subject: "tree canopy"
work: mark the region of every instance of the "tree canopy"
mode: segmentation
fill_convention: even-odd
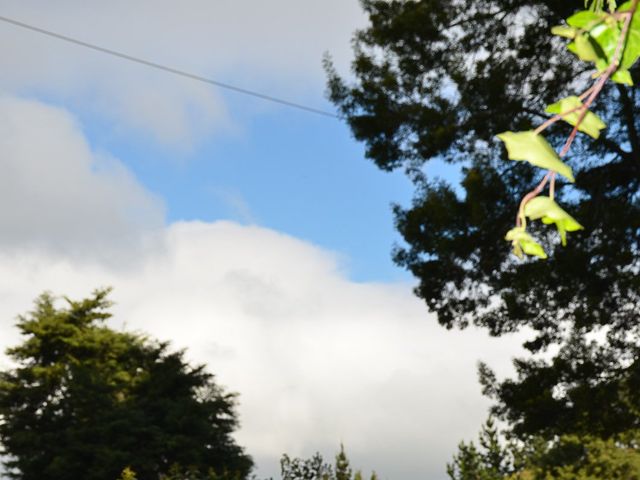
[[[630,387],[637,379],[640,324],[640,153],[637,87],[608,83],[592,109],[608,124],[597,140],[577,138],[566,161],[575,175],[574,185],[559,180],[556,196],[586,229],[572,234],[566,247],[560,247],[555,232],[537,231],[549,255],[548,260],[519,260],[512,255],[502,236],[513,224],[517,202],[539,179],[539,172],[523,162],[509,162],[497,132],[530,130],[546,120],[545,107],[588,86],[593,71],[566,50],[564,40],[551,35],[551,30],[584,5],[583,1],[531,0],[427,0],[411,1],[361,0],[370,24],[354,35],[353,79],[344,80],[327,60],[329,95],[346,119],[356,139],[365,143],[367,156],[384,170],[403,169],[415,183],[415,196],[411,207],[395,206],[396,227],[406,243],[394,249],[394,261],[411,271],[419,282],[415,292],[446,328],[480,325],[496,336],[528,328],[535,334],[525,345],[532,353],[556,352],[551,360],[521,358],[517,363],[518,378],[498,382],[486,366],[482,369],[485,392],[497,400],[495,412],[510,423],[516,433],[550,435],[594,431],[607,436],[639,424],[637,391]],[[433,162],[445,162],[457,168],[459,177],[434,179],[427,174]],[[558,148],[572,128],[560,122],[547,129],[547,140]],[[630,73],[637,79],[637,66]]]
[[[364,476],[360,470],[354,472],[351,466],[343,445],[342,444],[340,450],[335,457],[335,464],[331,465],[325,461],[323,457],[318,452],[308,459],[300,458],[292,458],[285,454],[281,459],[281,476],[282,480],[365,480],[366,476]],[[375,472],[371,473],[370,480],[377,480],[378,477]]]
[[[598,479],[617,480],[640,480],[640,450],[638,442],[640,434],[636,429],[606,440],[589,435],[566,435],[549,442],[539,437],[530,438],[526,444],[515,442],[503,443],[494,422],[490,419],[483,427],[476,443],[460,443],[458,452],[447,468],[449,476],[452,480],[592,480]]]
[[[24,342],[6,351],[16,367],[0,372],[0,436],[9,476],[19,480],[114,480],[129,466],[139,480],[156,480],[177,464],[204,472],[232,473],[238,479],[247,478],[253,462],[230,436],[238,425],[235,409],[235,395],[224,391],[203,366],[191,366],[185,361],[183,352],[171,352],[168,344],[154,341],[142,336],[112,330],[103,324],[109,314],[108,290],[100,290],[89,298],[79,301],[66,300],[67,306],[57,307],[55,298],[45,293],[36,300],[34,310],[18,319],[17,326],[24,337]]]

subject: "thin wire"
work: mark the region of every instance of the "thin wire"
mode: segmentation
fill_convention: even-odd
[[[80,46],[146,66],[170,73],[175,75],[194,80],[239,93],[304,111],[316,114],[334,118],[342,119],[343,117],[334,113],[318,109],[294,102],[236,86],[158,63],[90,43],[25,23],[8,17],[0,16],[0,21]]]

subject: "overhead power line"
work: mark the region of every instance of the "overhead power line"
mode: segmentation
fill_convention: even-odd
[[[197,81],[235,92],[304,111],[329,117],[341,119],[340,115],[330,112],[318,109],[295,102],[247,89],[172,67],[97,45],[32,25],[8,17],[0,16],[0,21],[51,37],[86,48],[146,66],[182,77]]]

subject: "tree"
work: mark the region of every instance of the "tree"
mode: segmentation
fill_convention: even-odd
[[[452,480],[502,480],[512,471],[510,452],[501,446],[498,431],[492,419],[489,419],[483,427],[479,436],[480,449],[473,442],[467,443],[461,442],[458,447],[458,452],[454,457],[452,463],[447,465],[447,473]]]
[[[509,162],[495,133],[530,129],[547,119],[537,112],[589,84],[591,71],[566,50],[562,41],[549,35],[552,27],[560,24],[584,3],[552,0],[435,0],[403,1],[361,0],[370,24],[354,36],[353,82],[343,80],[327,59],[330,98],[340,109],[356,138],[366,144],[366,155],[384,170],[403,168],[415,184],[416,195],[410,208],[395,207],[396,226],[407,244],[394,249],[394,261],[411,271],[420,282],[415,291],[445,328],[465,328],[472,323],[485,328],[493,335],[502,335],[528,328],[535,335],[524,344],[532,353],[559,352],[549,359],[533,358],[517,360],[518,378],[499,382],[485,365],[481,374],[486,392],[496,400],[495,414],[508,421],[517,435],[557,435],[593,431],[606,436],[640,425],[638,390],[628,388],[638,376],[640,325],[640,150],[637,87],[607,84],[593,110],[609,125],[597,141],[577,139],[567,161],[575,173],[576,184],[559,183],[556,196],[587,230],[573,233],[568,247],[558,248],[553,234],[543,242],[551,257],[547,261],[514,259],[499,232],[508,232],[514,221],[516,201],[539,180],[534,169],[522,162]],[[429,165],[439,161],[457,167],[461,181],[429,178]],[[558,123],[548,129],[547,139],[557,147],[567,136],[568,126]],[[630,73],[637,77],[637,66]]]
[[[638,446],[639,434],[635,431],[616,438],[612,438],[605,440],[591,436],[580,436],[570,435],[560,437],[557,441],[549,443],[538,441],[535,448],[519,452],[519,459],[522,463],[517,471],[505,480],[536,480],[540,479],[569,480],[590,480],[594,479],[621,480],[640,480],[640,450]]]
[[[79,301],[66,300],[66,307],[58,308],[55,299],[47,293],[39,297],[32,312],[18,318],[17,327],[25,338],[24,342],[6,351],[16,366],[0,373],[0,436],[10,477],[21,480],[114,480],[125,468],[139,480],[155,480],[175,463],[204,471],[233,472],[240,478],[246,478],[252,467],[252,461],[230,436],[238,424],[235,412],[235,395],[225,392],[203,366],[192,367],[185,362],[183,352],[171,352],[167,343],[159,343],[142,336],[113,330],[103,325],[109,314],[108,290],[99,290],[89,298]]]
[[[335,480],[351,480],[353,473],[343,445],[341,444],[340,452],[336,455],[335,464]]]
[[[359,470],[354,473],[350,466],[350,462],[342,444],[340,450],[335,458],[335,465],[333,466],[325,462],[321,454],[316,452],[310,459],[296,458],[292,458],[285,454],[281,457],[281,476],[282,480],[363,480],[363,474]],[[378,480],[377,474],[373,471],[369,480]]]
[[[282,457],[280,462],[281,468],[281,476],[282,480],[330,480],[333,476],[333,469],[331,465],[327,464],[319,453],[315,453],[310,459],[292,458],[285,454]]]
[[[547,441],[539,437],[531,437],[525,442],[504,442],[492,422],[488,421],[479,436],[479,445],[472,443],[461,443],[452,463],[448,467],[449,477],[453,480],[592,480],[598,479],[617,480],[640,480],[640,450],[638,442],[640,438],[638,431],[632,431],[620,436],[606,440],[591,436],[562,436],[552,441]]]

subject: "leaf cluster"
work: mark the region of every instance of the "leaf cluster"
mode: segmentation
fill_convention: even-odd
[[[579,230],[583,228],[580,224],[554,202],[556,173],[562,175],[571,183],[575,182],[572,170],[559,158],[568,152],[577,132],[581,131],[596,139],[600,138],[600,131],[607,125],[588,108],[597,97],[609,77],[615,82],[632,86],[633,82],[629,70],[640,56],[640,14],[637,10],[637,1],[630,1],[623,4],[618,10],[607,13],[596,10],[580,11],[567,19],[568,26],[557,26],[551,29],[551,33],[574,40],[566,47],[582,60],[595,63],[598,72],[593,76],[599,80],[581,96],[569,96],[547,107],[546,112],[556,115],[535,130],[515,133],[506,132],[497,136],[505,143],[509,159],[526,161],[549,172],[540,185],[522,200],[517,219],[517,226],[506,234],[506,240],[512,242],[515,254],[522,259],[524,253],[545,259],[547,256],[543,248],[526,230],[526,218],[542,219],[544,223],[555,223],[561,236],[562,246],[566,245],[566,232]],[[559,156],[539,133],[557,120],[564,120],[574,127]],[[550,179],[550,197],[536,197]],[[529,215],[533,211],[535,216]]]

